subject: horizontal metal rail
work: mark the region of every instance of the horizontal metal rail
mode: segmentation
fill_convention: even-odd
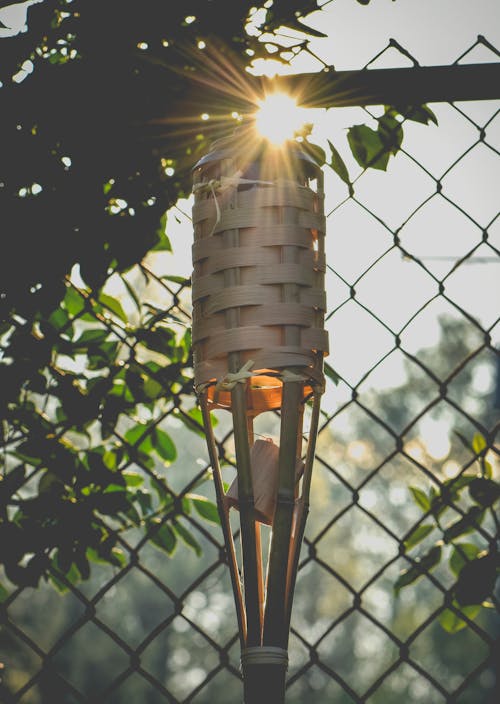
[[[262,77],[256,78],[260,91],[282,90],[295,96],[299,104],[305,107],[321,108],[386,104],[402,106],[409,105],[418,105],[430,102],[447,102],[500,99],[500,62],[496,63],[456,64],[449,66],[442,66],[383,69],[366,69],[355,71],[338,71],[331,69],[316,73],[309,73],[279,76],[272,78]]]

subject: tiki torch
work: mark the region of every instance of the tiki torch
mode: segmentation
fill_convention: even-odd
[[[194,232],[192,288],[193,310],[193,345],[195,388],[201,408],[237,614],[245,704],[278,704],[284,701],[288,640],[294,586],[307,514],[321,396],[324,388],[323,359],[328,350],[328,338],[324,328],[326,301],[324,286],[325,261],[324,244],[323,179],[321,169],[299,143],[291,140],[278,149],[246,129],[213,144],[211,150],[195,165],[193,220]],[[232,416],[237,473],[234,483],[225,492],[210,415],[214,409],[226,409]],[[270,426],[280,419],[279,445],[270,438],[255,438],[254,420],[262,414],[268,414]],[[241,557],[237,556],[229,510],[239,510]],[[261,540],[261,524],[271,526],[267,566],[265,571]],[[304,408],[310,406],[308,433],[303,432]]]

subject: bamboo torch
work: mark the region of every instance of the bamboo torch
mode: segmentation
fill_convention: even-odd
[[[217,142],[195,166],[193,219],[194,231],[192,289],[193,303],[193,343],[195,386],[202,413],[237,613],[245,704],[279,704],[284,701],[289,626],[299,553],[309,506],[309,495],[321,396],[324,388],[323,359],[328,350],[328,338],[323,326],[326,305],[324,285],[325,262],[324,247],[323,179],[321,169],[296,141],[279,148],[244,131]],[[237,475],[229,490],[225,493],[210,414],[213,409],[225,409],[232,415]],[[254,439],[254,421],[260,414],[267,414],[273,427],[277,415],[280,420],[279,445],[271,439]],[[239,510],[241,559],[237,556],[229,515],[231,508]],[[267,561],[262,557],[261,524],[272,526]],[[303,447],[304,406],[310,405],[307,447]]]

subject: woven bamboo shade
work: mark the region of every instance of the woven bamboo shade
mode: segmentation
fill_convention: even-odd
[[[212,151],[199,161],[195,168],[193,220],[194,228],[193,263],[193,341],[195,384],[197,391],[206,388],[211,407],[231,408],[231,389],[235,383],[247,380],[247,414],[252,416],[281,406],[283,375],[297,375],[304,382],[304,397],[311,395],[314,384],[322,384],[322,356],[328,352],[328,339],[323,327],[325,308],[324,274],[325,270],[324,239],[325,228],[321,170],[297,144],[277,151],[265,143],[250,150],[242,137],[234,137],[214,144]]]

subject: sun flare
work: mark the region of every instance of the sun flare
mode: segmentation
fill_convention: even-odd
[[[267,96],[259,102],[259,109],[256,114],[256,128],[260,134],[274,144],[278,145],[293,137],[295,133],[308,122],[308,110],[298,107],[295,101],[291,96],[280,93],[274,93]]]

